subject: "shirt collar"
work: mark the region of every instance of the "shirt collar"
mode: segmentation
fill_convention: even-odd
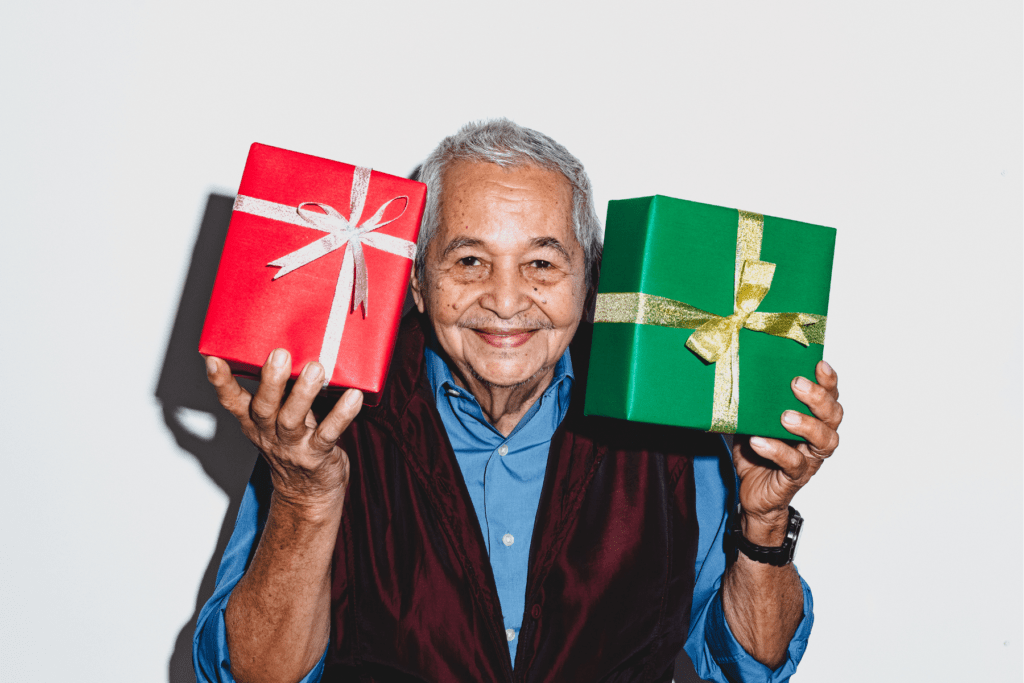
[[[453,380],[451,370],[445,360],[428,343],[425,348],[425,366],[427,377],[432,393],[436,400],[440,399],[442,393],[446,393],[450,390],[455,390],[460,395],[475,399],[470,392],[458,387]],[[574,377],[569,349],[567,348],[555,365],[554,372],[551,382],[543,394],[547,395],[567,378],[574,382]]]

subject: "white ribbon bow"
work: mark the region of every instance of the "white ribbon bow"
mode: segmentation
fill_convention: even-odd
[[[325,388],[333,375],[348,313],[362,305],[364,318],[368,313],[368,283],[363,244],[412,260],[415,256],[416,243],[395,236],[372,232],[400,218],[408,204],[408,196],[394,197],[383,204],[370,219],[360,223],[366,199],[371,169],[357,166],[354,172],[350,203],[350,217],[346,220],[334,207],[318,202],[303,202],[294,207],[238,194],[234,203],[234,210],[325,232],[325,236],[266,265],[282,268],[273,276],[275,280],[315,260],[347,245],[341,267],[320,353],[319,361],[325,370]],[[381,222],[387,206],[400,199],[406,200],[406,205],[398,215],[386,221]],[[321,214],[303,207],[316,206],[325,212]]]

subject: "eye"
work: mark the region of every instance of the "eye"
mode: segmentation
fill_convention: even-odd
[[[481,263],[479,259],[473,256],[467,256],[459,259],[457,263],[462,266],[471,267],[480,265]]]
[[[535,260],[530,264],[534,267],[540,269],[547,269],[552,267],[552,264],[550,262],[543,260]]]

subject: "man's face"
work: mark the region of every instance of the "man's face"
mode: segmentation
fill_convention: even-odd
[[[491,386],[514,387],[551,371],[572,338],[581,318],[585,296],[584,253],[571,228],[572,195],[569,183],[560,173],[531,165],[506,170],[494,164],[463,161],[450,166],[445,176],[440,227],[425,256],[425,282],[413,281],[414,298],[420,311],[427,311],[441,345],[463,377]]]

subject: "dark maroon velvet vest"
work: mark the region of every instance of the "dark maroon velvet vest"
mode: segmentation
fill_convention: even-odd
[[[475,511],[425,377],[423,323],[415,313],[405,317],[381,405],[364,410],[342,439],[351,460],[351,479],[335,553],[332,598],[332,634],[323,681],[669,681],[688,629],[698,532],[691,456],[716,450],[702,433],[582,416],[591,329],[583,324],[571,347],[575,384],[569,412],[553,438],[530,551],[526,606],[514,670],[509,655],[497,591]]]

